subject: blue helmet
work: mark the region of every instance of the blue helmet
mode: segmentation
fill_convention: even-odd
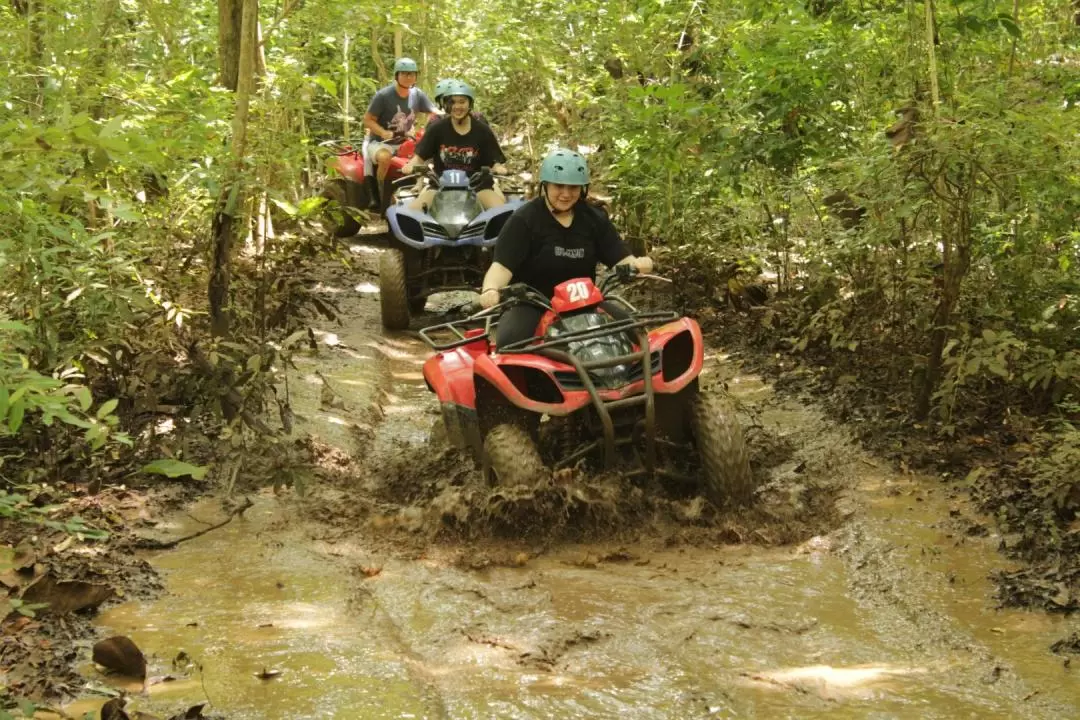
[[[539,178],[541,183],[549,182],[558,184],[587,186],[590,181],[589,171],[584,157],[578,153],[567,149],[560,148],[550,153],[543,161],[541,165]]]
[[[400,72],[419,72],[418,66],[414,59],[406,57],[401,57],[396,60],[393,69],[395,75]]]

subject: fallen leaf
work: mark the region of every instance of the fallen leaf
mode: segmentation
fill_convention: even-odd
[[[111,671],[127,676],[145,680],[146,676],[146,659],[135,643],[125,636],[113,636],[97,643],[93,647],[93,661]]]
[[[201,703],[201,704],[193,706],[183,713],[172,716],[167,720],[201,720],[206,717],[201,713],[207,703]]]
[[[360,570],[364,577],[369,578],[375,577],[381,573],[383,568],[380,566],[361,566]]]
[[[91,607],[96,607],[114,595],[114,590],[108,586],[79,581],[58,581],[50,574],[46,574],[31,585],[23,592],[21,599],[26,603],[44,603],[49,606],[42,609],[40,613],[64,614]]]
[[[131,720],[129,715],[124,710],[125,699],[121,698],[114,698],[103,705],[100,711],[100,720]]]
[[[255,674],[256,677],[262,680],[267,680],[272,679],[282,674],[282,671],[278,670],[269,670],[265,668],[260,672]]]

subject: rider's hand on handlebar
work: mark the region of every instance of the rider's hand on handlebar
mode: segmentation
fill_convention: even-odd
[[[509,174],[508,170],[504,164],[500,163],[496,163],[491,166],[491,172],[496,175],[507,175]]]
[[[640,274],[650,274],[653,272],[654,266],[653,260],[647,256],[641,256],[639,257],[635,257],[634,264]]]
[[[490,308],[499,303],[500,299],[500,290],[496,288],[487,288],[482,291],[479,298],[479,304],[485,309]]]

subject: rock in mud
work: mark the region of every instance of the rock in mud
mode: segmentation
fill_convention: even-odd
[[[126,676],[146,680],[146,661],[144,655],[134,642],[125,636],[115,636],[94,644],[93,650],[93,661],[111,671]]]
[[[114,590],[109,586],[80,581],[59,581],[49,573],[40,578],[26,589],[21,598],[25,603],[40,603],[48,605],[40,611],[44,613],[65,614],[88,608],[96,607],[113,596]]]

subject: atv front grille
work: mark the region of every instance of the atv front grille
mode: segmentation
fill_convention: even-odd
[[[428,237],[432,237],[444,240],[450,239],[448,234],[442,226],[436,223],[424,222],[422,225],[424,235]]]
[[[469,227],[463,230],[457,240],[462,241],[471,239],[484,237],[486,223],[475,226]]]
[[[601,389],[609,389],[621,387],[643,379],[644,374],[641,361],[631,363],[623,372],[610,372],[613,368],[607,369],[609,373],[598,370],[589,371],[589,376],[596,388]],[[586,389],[577,371],[554,371],[554,376],[559,385],[565,390],[572,391]],[[651,354],[651,366],[653,375],[661,370],[661,350],[653,350]]]

